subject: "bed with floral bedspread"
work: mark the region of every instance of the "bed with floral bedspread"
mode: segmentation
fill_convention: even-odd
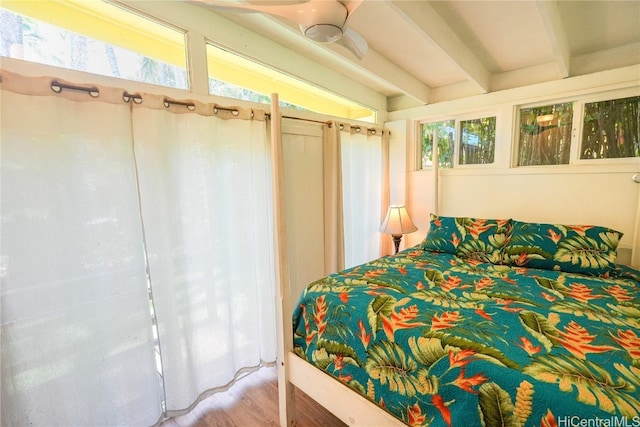
[[[539,426],[608,425],[640,426],[640,271],[614,264],[616,246],[621,234],[603,227],[533,224],[510,220],[492,220],[432,216],[428,235],[420,245],[326,277],[307,286],[294,313],[294,352],[411,426]]]

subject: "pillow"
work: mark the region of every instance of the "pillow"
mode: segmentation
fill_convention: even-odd
[[[616,250],[623,233],[602,226],[531,223],[513,220],[510,240],[504,248],[504,260],[506,264],[551,270],[558,270],[573,273],[578,273],[601,276],[613,270],[615,266]]]
[[[429,230],[422,244],[423,250],[454,254],[462,258],[479,260],[483,262],[502,263],[502,249],[505,244],[511,228],[511,219],[487,219],[463,217],[448,217],[431,214]]]

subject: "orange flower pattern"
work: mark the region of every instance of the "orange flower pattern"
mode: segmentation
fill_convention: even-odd
[[[621,269],[604,278],[557,271],[491,264],[478,259],[465,260],[452,254],[412,249],[331,275],[309,285],[294,313],[294,348],[296,353],[379,405],[409,426],[492,425],[490,420],[511,419],[514,425],[558,427],[558,414],[596,414],[600,417],[640,417],[640,397],[637,377],[640,372],[640,271]],[[498,222],[469,221],[460,224],[469,239],[507,226]],[[589,234],[593,229],[579,228],[571,232]],[[550,241],[557,239],[554,229],[546,238]]]
[[[598,353],[610,351],[615,349],[615,347],[603,345],[595,345],[591,344],[596,337],[592,335],[583,327],[574,321],[571,321],[568,326],[566,326],[564,332],[559,332],[560,337],[556,337],[555,339],[577,358],[585,360],[587,353]]]

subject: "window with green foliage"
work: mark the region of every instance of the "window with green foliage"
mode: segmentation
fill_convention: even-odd
[[[570,149],[572,133],[573,104],[572,102],[520,109],[520,130],[518,156],[518,166],[545,165],[551,165],[568,164],[570,159]]]
[[[580,159],[604,159],[634,157],[640,157],[640,115],[639,111],[640,101],[640,96],[586,103],[585,102]]]
[[[429,168],[433,166],[433,154],[434,130],[437,135],[438,145],[438,163],[439,167],[448,168],[452,168],[453,164],[455,137],[456,133],[455,126],[455,120],[447,120],[430,123],[423,123],[421,126],[421,169]]]
[[[459,165],[484,164],[494,163],[496,122],[496,117],[484,117],[484,118],[469,120],[464,120],[460,122],[460,132],[461,136],[459,150]]]
[[[79,11],[64,3],[44,2],[11,3],[22,7],[28,12],[34,11],[50,18],[51,22],[42,21],[26,15],[5,9],[0,9],[1,34],[0,55],[80,71],[182,89],[188,89],[184,33],[133,14],[128,13],[111,4],[93,2],[85,7],[96,7],[95,14],[83,10],[80,18],[63,19],[60,15],[60,10],[51,11],[47,8],[59,7],[75,17]],[[109,15],[120,16],[127,13],[128,22],[121,22],[106,19]],[[159,55],[149,55],[151,39],[162,47],[153,51]],[[103,34],[103,39],[92,38],[88,34]],[[129,42],[126,49],[120,42]],[[145,35],[137,37],[139,32]],[[139,40],[136,45],[132,40]]]

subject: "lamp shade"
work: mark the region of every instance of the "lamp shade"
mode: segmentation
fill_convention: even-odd
[[[404,205],[390,205],[385,219],[381,225],[379,230],[384,233],[394,235],[401,235],[413,232],[417,230],[417,228],[412,221]]]

